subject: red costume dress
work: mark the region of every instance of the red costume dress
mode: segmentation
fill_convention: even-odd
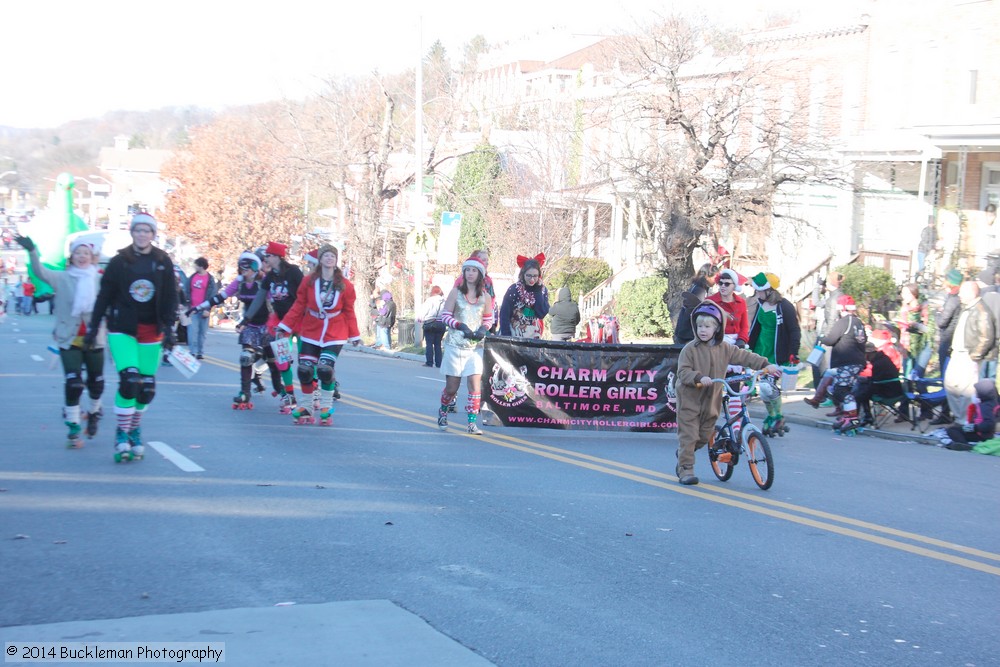
[[[301,341],[322,347],[334,345],[341,345],[354,340],[361,340],[355,313],[355,290],[352,284],[345,279],[343,291],[321,292],[321,281],[311,276],[301,282],[295,302],[278,326],[285,331],[298,334]]]

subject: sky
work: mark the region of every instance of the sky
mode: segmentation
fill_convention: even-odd
[[[0,126],[52,128],[68,121],[99,116],[114,109],[146,110],[169,106],[196,106],[216,108],[290,98],[300,99],[319,89],[325,77],[363,74],[376,70],[393,73],[410,68],[435,40],[441,40],[456,65],[461,58],[463,45],[479,33],[494,43],[564,31],[582,34],[613,34],[635,28],[655,12],[664,12],[669,4],[661,0],[503,0],[484,10],[484,3],[450,0],[354,0],[323,2],[312,0],[173,0],[164,3],[147,0],[6,0],[0,10],[0,47],[7,58],[0,74]],[[800,6],[792,0],[704,0],[697,5],[727,17]]]

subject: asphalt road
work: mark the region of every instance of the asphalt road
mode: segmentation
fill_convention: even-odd
[[[343,393],[332,428],[293,426],[267,395],[249,413],[230,410],[237,383],[235,334],[211,330],[205,367],[190,381],[164,367],[143,429],[147,439],[164,445],[141,462],[116,465],[112,459],[112,421],[82,450],[65,450],[61,418],[62,378],[45,349],[52,318],[45,315],[0,323],[0,627],[299,604],[385,599],[421,618],[438,631],[497,665],[998,665],[995,629],[1000,597],[1000,527],[995,520],[1000,459],[872,438],[839,438],[826,431],[799,426],[773,443],[777,478],[770,492],[759,491],[742,463],[729,483],[716,482],[703,455],[696,466],[702,485],[682,488],[672,477],[676,437],[488,427],[483,437],[437,430],[434,419],[442,378],[418,363],[347,350],[337,366]],[[109,366],[105,408],[109,415],[116,376]],[[172,451],[203,470],[185,470]]]

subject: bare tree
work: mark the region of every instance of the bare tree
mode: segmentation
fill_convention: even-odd
[[[725,229],[747,236],[758,248],[773,228],[775,197],[783,187],[814,184],[846,185],[847,181],[827,148],[799,121],[803,101],[796,98],[795,72],[784,63],[771,58],[764,48],[716,31],[711,25],[676,16],[667,18],[632,40],[625,40],[619,59],[620,93],[605,105],[604,122],[618,148],[608,156],[612,180],[620,196],[638,201],[640,233],[659,250],[669,282],[671,312],[679,309],[680,296],[694,272],[692,253],[699,244],[710,241],[713,247]]]

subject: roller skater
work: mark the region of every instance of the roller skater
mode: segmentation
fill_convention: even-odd
[[[768,413],[762,425],[762,431],[767,437],[783,436],[789,429],[781,412],[782,405],[780,387],[770,378],[765,378],[758,385],[758,391]]]
[[[276,326],[288,312],[297,298],[298,291],[303,279],[303,273],[299,268],[287,262],[287,245],[270,241],[263,249],[264,276],[260,282],[261,290],[246,311],[245,319],[254,318],[259,310],[271,311],[266,321],[268,336],[267,343],[263,345],[263,362],[269,370],[273,390],[272,395],[279,398],[279,413],[288,414],[296,407],[294,389],[294,375],[291,364],[279,366],[269,342],[277,337]],[[297,336],[290,343],[293,349],[298,347]]]
[[[142,457],[140,430],[141,420],[156,394],[155,372],[159,369],[162,349],[171,347],[173,343],[173,325],[177,315],[177,290],[172,261],[166,253],[152,245],[157,229],[156,220],[145,212],[134,215],[130,224],[132,244],[121,250],[108,264],[102,277],[100,290],[85,340],[96,335],[98,325],[107,313],[108,343],[115,366],[119,371],[119,385],[115,400],[116,432],[115,459],[120,461],[127,447],[129,459]],[[129,436],[135,432],[130,446]]]
[[[244,305],[244,316],[237,325],[241,350],[239,359],[240,365],[240,392],[233,400],[233,409],[247,410],[252,408],[252,404],[249,398],[254,390],[259,392],[265,389],[258,376],[255,383],[255,364],[263,358],[263,347],[267,344],[268,336],[266,329],[268,314],[267,309],[259,309],[248,317],[251,306],[261,292],[258,276],[262,261],[253,252],[243,252],[238,259],[239,276],[210,299],[199,304],[194,310],[204,312],[234,296]]]
[[[232,408],[235,410],[249,410],[253,409],[254,405],[250,398],[247,394],[241,392],[233,398]]]
[[[70,241],[70,254],[67,268],[63,270],[52,269],[42,264],[40,252],[30,237],[16,236],[15,241],[28,251],[30,265],[36,277],[50,285],[54,291],[52,306],[57,319],[53,333],[58,349],[51,348],[59,354],[64,376],[64,396],[63,419],[68,430],[66,443],[68,448],[78,449],[84,446],[82,421],[87,420],[86,432],[91,439],[96,433],[101,413],[101,398],[104,388],[103,368],[106,333],[103,328],[94,336],[90,345],[84,344],[87,327],[93,312],[100,283],[93,248],[78,238]],[[81,399],[85,388],[88,392],[89,404],[86,412],[81,412]],[[67,263],[60,249],[56,255],[60,262]],[[57,263],[50,257],[48,262]]]
[[[452,288],[443,306],[440,319],[447,327],[444,342],[444,350],[441,371],[446,377],[446,385],[441,395],[438,411],[438,426],[444,431],[447,427],[447,416],[451,405],[456,401],[462,378],[468,378],[467,423],[466,429],[469,434],[480,435],[484,432],[478,426],[478,418],[481,402],[481,380],[483,368],[483,341],[493,322],[494,303],[485,287],[486,268],[480,259],[473,255],[462,264],[462,284]]]
[[[295,424],[315,423],[317,414],[321,425],[332,425],[333,397],[336,389],[335,366],[344,344],[348,342],[356,346],[361,340],[354,309],[356,297],[354,286],[346,279],[338,266],[339,254],[334,246],[324,245],[317,251],[318,265],[301,283],[295,301],[277,327],[277,336],[284,336],[295,333],[301,337],[297,371],[303,394],[314,396],[313,412],[301,405],[291,413]]]

